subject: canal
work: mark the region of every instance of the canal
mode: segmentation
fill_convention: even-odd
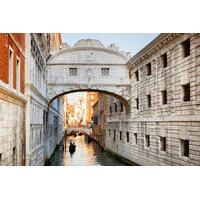
[[[108,153],[103,150],[97,143],[93,141],[89,143],[88,144],[87,138],[83,135],[84,136],[71,137],[67,139],[66,144],[66,150],[63,149],[62,146],[58,147],[55,151],[51,159],[50,164],[52,166],[123,166],[127,165],[126,163],[122,161]],[[70,141],[74,141],[76,145],[76,150],[71,156],[68,149]]]

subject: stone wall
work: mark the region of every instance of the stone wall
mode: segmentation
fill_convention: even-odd
[[[111,150],[128,159],[141,165],[200,165],[200,137],[199,133],[200,129],[200,86],[199,82],[200,78],[200,61],[199,57],[200,53],[200,34],[162,34],[130,60],[128,64],[131,76],[131,107],[130,118],[123,121],[118,122],[113,119],[110,121],[111,126],[107,131],[108,143],[113,144],[108,146]],[[113,132],[114,127],[119,137],[120,131],[122,131],[123,139],[117,139],[115,143],[112,142]],[[190,42],[189,49],[190,52],[188,56],[184,56],[184,43],[188,38]],[[167,104],[163,103],[163,91],[167,91]],[[167,53],[167,66],[164,66],[163,55]],[[151,72],[148,76],[147,64],[151,62]],[[183,88],[189,84],[189,92]],[[129,142],[127,142],[127,131],[129,134]],[[139,80],[137,80],[136,73],[138,71]],[[189,95],[189,99],[185,100],[185,96]],[[109,138],[109,129],[111,129],[111,135]],[[150,108],[148,103],[149,98],[150,94]],[[138,98],[138,109],[136,100]],[[125,125],[127,122],[127,128]]]
[[[0,86],[0,165],[24,165],[25,163],[25,125],[24,127],[25,119],[25,102],[26,102],[23,96],[18,95],[13,92],[11,92],[1,81]]]
[[[47,86],[46,82],[47,78],[46,63],[46,54],[48,51],[48,41],[44,38],[48,39],[45,35],[31,34],[26,34],[26,65],[28,66],[26,72],[26,96],[27,100],[26,119],[26,140],[27,144],[26,149],[26,165],[44,165],[46,159],[50,158],[56,146],[60,141],[62,137],[63,131],[62,127],[63,123],[63,104],[61,99],[56,99],[50,106],[47,97]],[[59,102],[60,108],[58,105]]]
[[[99,93],[98,96],[98,100],[94,106],[93,105],[94,115],[94,124],[92,132],[92,136],[105,150],[106,146],[106,133],[107,125],[108,107],[108,100],[109,96],[105,94],[101,93]]]

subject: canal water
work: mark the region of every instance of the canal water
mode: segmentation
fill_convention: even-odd
[[[67,139],[66,144],[66,150],[63,149],[62,146],[58,147],[55,151],[51,159],[50,164],[52,166],[123,166],[127,165],[126,163],[122,161],[108,153],[103,150],[97,143],[92,141],[93,142],[88,143],[87,139],[88,138],[83,135],[84,136],[71,137]],[[71,156],[70,154],[68,148],[69,150],[69,143],[70,141],[74,141],[76,145],[76,150]]]

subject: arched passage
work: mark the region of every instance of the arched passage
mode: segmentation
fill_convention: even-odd
[[[112,92],[102,90],[94,89],[81,89],[77,90],[67,91],[59,94],[55,96],[51,99],[50,99],[48,103],[48,107],[50,106],[53,101],[54,100],[59,97],[65,95],[78,92],[96,92],[105,94],[116,97],[118,99],[123,103],[126,108],[127,111],[130,111],[130,105],[128,100],[124,98],[124,97]]]

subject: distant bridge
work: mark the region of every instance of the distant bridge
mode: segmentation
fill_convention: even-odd
[[[78,135],[81,134],[90,136],[92,131],[90,128],[83,128],[75,127],[71,127],[69,128],[68,128],[65,130],[67,135],[71,135],[74,134]]]

